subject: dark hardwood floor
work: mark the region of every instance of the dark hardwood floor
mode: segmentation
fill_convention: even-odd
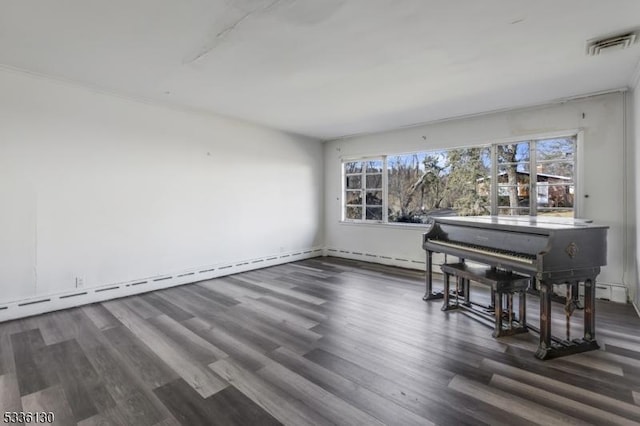
[[[52,411],[59,425],[270,425],[378,424],[417,425],[501,424],[505,425],[640,424],[640,321],[632,306],[597,301],[596,330],[601,350],[543,362],[533,357],[539,339],[535,333],[492,339],[491,329],[461,313],[440,311],[442,301],[423,302],[423,273],[334,258],[317,258],[0,324],[0,413]],[[561,305],[554,314],[554,335],[565,333]],[[537,324],[537,298],[528,297],[529,323]],[[574,331],[579,336],[581,312],[575,312]],[[472,291],[481,301],[483,294]]]

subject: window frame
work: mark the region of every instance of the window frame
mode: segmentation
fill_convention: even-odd
[[[341,162],[342,180],[341,203],[341,217],[342,222],[355,223],[387,223],[387,175],[386,171],[387,163],[387,155],[380,156],[372,156],[353,158],[343,158]],[[367,219],[367,208],[366,195],[368,191],[375,191],[381,191],[382,197],[382,203],[380,204],[381,212],[381,219]],[[367,175],[381,175],[381,188],[367,188]],[[347,204],[346,196],[347,192],[357,192],[360,191],[360,204]],[[361,207],[361,219],[347,218],[347,207]],[[360,176],[360,189],[347,188],[347,179],[351,176]],[[381,173],[367,173],[368,163],[378,161],[382,163]],[[361,171],[357,173],[347,173],[346,168],[346,163],[358,163],[362,163]],[[378,205],[370,204],[376,208]]]
[[[573,186],[573,217],[578,217],[582,209],[581,183],[583,178],[583,147],[584,133],[582,129],[570,130],[492,140],[488,142],[443,148],[435,148],[414,152],[381,154],[352,157],[345,156],[340,158],[341,174],[342,178],[340,202],[341,216],[341,223],[354,224],[368,224],[412,227],[424,225],[419,223],[393,222],[388,222],[388,157],[470,148],[490,147],[491,164],[490,168],[491,192],[489,210],[491,215],[499,215],[498,194],[500,187],[508,187],[508,185],[499,185],[497,180],[499,166],[507,163],[498,164],[497,146],[518,143],[529,143],[529,157],[527,161],[515,161],[519,164],[524,163],[529,165],[529,205],[526,209],[530,213],[522,216],[536,217],[539,210],[553,210],[553,208],[539,208],[537,204],[538,195],[537,172],[538,162],[536,148],[539,141],[552,139],[573,138],[573,177],[571,183],[565,184]],[[355,162],[361,162],[365,164],[371,161],[382,161],[382,219],[366,219],[366,166],[362,171],[362,195],[361,199],[362,215],[361,219],[347,219],[346,214],[347,175],[355,175],[346,173],[345,164]],[[556,160],[544,160],[539,163],[545,163],[564,162]],[[562,183],[558,183],[541,186],[566,186]]]

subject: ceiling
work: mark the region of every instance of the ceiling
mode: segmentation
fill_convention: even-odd
[[[0,64],[136,98],[203,110],[325,140],[353,134],[376,132],[435,120],[533,104],[629,86],[640,62],[640,45],[594,57],[585,55],[586,40],[640,26],[640,1],[636,0],[198,0],[7,0],[0,2]]]

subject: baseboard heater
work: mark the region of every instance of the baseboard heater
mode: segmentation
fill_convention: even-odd
[[[162,274],[155,277],[138,278],[127,282],[107,284],[95,287],[79,289],[75,288],[66,292],[40,295],[26,299],[9,302],[0,303],[0,322],[11,320],[103,301],[166,288],[202,281],[228,275],[244,272],[315,257],[323,256],[323,248],[312,248],[307,250],[266,256],[261,258],[241,260],[215,265],[200,267],[172,274]]]

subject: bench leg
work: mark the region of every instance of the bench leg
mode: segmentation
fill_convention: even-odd
[[[471,305],[470,298],[470,280],[468,279],[464,279],[464,305],[468,307],[472,306]]]
[[[584,305],[580,302],[579,297],[579,281],[575,281],[572,285],[573,302],[575,305],[576,309],[584,309]]]
[[[487,307],[488,310],[495,310],[495,299],[496,293],[494,289],[492,288],[491,287],[490,301],[489,305]]]
[[[495,329],[492,335],[496,337],[508,336],[527,332],[528,330],[526,326],[526,290],[519,290],[519,316],[517,321],[513,314],[514,309],[513,298],[513,292],[501,293],[496,292],[495,301]],[[504,325],[503,315],[507,315],[508,325]],[[504,306],[504,300],[506,297],[506,309]],[[514,326],[516,322],[518,326]]]
[[[508,327],[511,331],[513,328],[513,320],[514,322],[513,313],[513,293],[509,292],[507,296],[508,314]]]
[[[500,337],[502,334],[502,319],[503,311],[502,298],[502,294],[496,291],[491,291],[494,295],[494,304],[495,324],[494,331],[492,335],[494,337]]]
[[[526,294],[527,290],[522,290],[524,291],[520,291],[519,298],[519,319],[520,327],[526,329]]]

